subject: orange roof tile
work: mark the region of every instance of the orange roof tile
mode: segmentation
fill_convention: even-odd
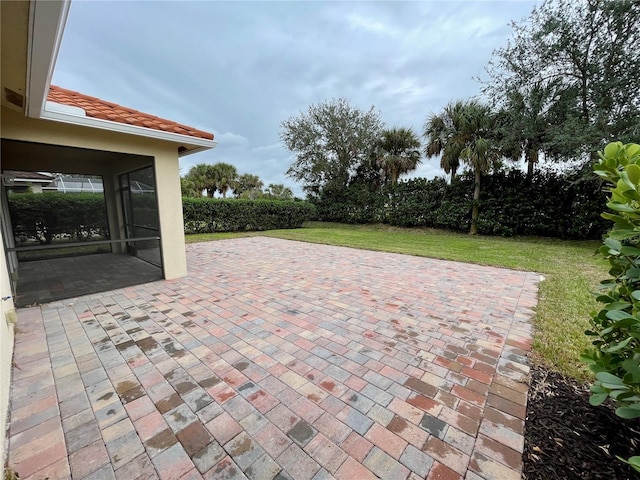
[[[214,137],[212,133],[205,132],[194,128],[125,107],[77,92],[51,85],[47,99],[49,101],[69,106],[82,108],[88,117],[99,119],[172,133],[212,140]]]

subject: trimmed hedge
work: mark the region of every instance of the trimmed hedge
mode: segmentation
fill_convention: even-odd
[[[12,194],[8,196],[8,204],[12,222],[12,227],[18,241],[25,241],[29,239],[36,239],[43,244],[51,244],[53,239],[63,235],[68,236],[74,241],[80,241],[98,235],[108,238],[108,226],[104,196],[100,194],[82,193],[64,193],[52,192],[43,194],[27,193]]]
[[[258,231],[274,229],[300,228],[304,222],[315,217],[315,207],[311,203],[300,201],[226,199],[182,197],[184,221],[184,230],[186,234],[223,232],[246,231]]]
[[[513,170],[483,176],[478,224],[480,234],[506,236],[521,235],[584,239],[600,238],[607,229],[606,221],[600,217],[602,205],[606,198],[602,188],[602,182],[595,176],[584,178],[578,174],[562,175],[538,171],[530,180],[523,172]],[[458,231],[469,231],[474,178],[470,175],[463,175],[450,184],[441,178],[430,180],[419,178],[384,187],[380,191],[373,190],[364,185],[354,185],[344,191],[325,196],[316,202],[319,220],[347,223],[384,223],[396,226],[441,228]]]

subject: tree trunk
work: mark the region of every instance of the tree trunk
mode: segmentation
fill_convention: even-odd
[[[392,185],[393,185],[397,184],[399,173],[398,169],[394,168],[392,168],[391,175],[392,173],[392,177],[391,181]]]
[[[472,212],[472,216],[470,232],[471,235],[477,235],[477,223],[479,212],[480,189],[481,175],[480,169],[476,168],[475,171],[475,185],[473,199]]]
[[[534,168],[538,158],[538,149],[528,149],[526,158],[527,164],[527,178],[530,179],[533,177],[534,172]]]

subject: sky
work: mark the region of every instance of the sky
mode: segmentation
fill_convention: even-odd
[[[225,162],[234,165],[240,173],[258,174],[265,184],[282,183],[302,197],[302,186],[284,175],[295,157],[280,142],[281,122],[306,111],[310,105],[345,96],[353,106],[366,111],[374,105],[387,127],[411,127],[419,136],[429,115],[440,112],[448,102],[479,96],[484,69],[495,49],[504,46],[511,35],[510,21],[522,21],[533,9],[535,1],[357,1],[260,1],[99,1],[73,0],[53,76],[53,84],[213,133],[218,144],[215,149],[181,158],[180,166],[183,176],[194,164]],[[411,176],[431,178],[443,174],[437,158],[423,159],[423,163]]]

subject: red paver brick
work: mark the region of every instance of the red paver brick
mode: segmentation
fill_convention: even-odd
[[[222,446],[242,431],[241,425],[232,417],[227,412],[223,412],[205,425],[207,429]]]
[[[209,433],[200,422],[194,422],[176,434],[179,441],[190,456],[192,456],[208,445],[213,439]]]
[[[524,419],[526,415],[526,406],[517,404],[505,399],[502,397],[491,394],[489,394],[487,398],[487,405],[492,407],[497,410],[519,418]]]
[[[473,368],[465,367],[459,372],[463,375],[471,378],[483,383],[488,384],[492,381],[493,375],[481,371]]]
[[[432,398],[435,396],[438,390],[435,386],[429,384],[417,378],[411,377],[405,381],[404,385],[409,388],[417,392]]]
[[[479,426],[478,422],[475,420],[445,406],[437,417],[442,420],[466,433],[475,437],[477,433]]]
[[[16,452],[10,451],[9,464],[23,477],[27,477],[37,472],[67,456],[67,452],[64,440],[61,431],[53,433],[29,443],[20,448]]]
[[[313,459],[329,472],[333,474],[342,464],[346,459],[348,454],[335,444],[321,434],[317,434],[305,447],[305,449]]]
[[[151,460],[161,479],[178,479],[195,467],[188,455],[184,450],[182,446],[178,443],[158,454],[154,456]]]
[[[71,471],[74,478],[82,478],[97,470],[101,467],[109,462],[109,457],[105,447],[103,441],[99,440],[70,455],[69,460]]]
[[[372,443],[361,436],[356,432],[351,432],[341,445],[345,452],[359,462],[362,462],[373,446]]]
[[[463,476],[466,472],[470,456],[456,449],[445,442],[435,437],[431,436],[428,440],[423,450],[430,456],[449,468]]]
[[[256,440],[271,457],[275,458],[279,456],[292,442],[286,435],[272,424],[267,424],[252,437]]]
[[[311,480],[320,468],[318,464],[297,445],[291,444],[276,460],[277,463],[282,466],[289,476],[297,480]]]
[[[484,411],[484,418],[496,425],[502,426],[522,435],[524,434],[524,421],[521,419],[495,409],[491,407],[487,407]]]
[[[452,389],[451,393],[452,393],[462,399],[474,404],[481,406],[485,404],[486,397],[474,391],[456,384]]]
[[[376,423],[374,423],[365,435],[365,438],[397,460],[400,456],[407,445],[409,443],[396,434],[384,427]]]
[[[480,453],[487,457],[497,461],[514,470],[520,471],[522,467],[522,453],[517,451],[482,434],[479,434],[475,446],[475,451]]]
[[[134,421],[156,410],[156,407],[148,396],[143,396],[139,398],[130,402],[125,405],[125,409],[130,419]]]
[[[475,405],[473,405],[467,402],[461,401],[455,408],[455,410],[466,416],[475,420],[479,423],[483,413],[483,409]],[[449,408],[454,408],[453,406]]]
[[[386,427],[387,429],[396,434],[417,448],[422,449],[428,437],[428,433],[424,430],[408,422],[403,418],[397,415],[396,415]]]
[[[410,422],[415,424],[419,424],[424,414],[424,411],[404,401],[397,398],[394,398],[391,402],[387,408],[391,411],[402,417],[406,419]]]
[[[346,386],[358,392],[368,384],[367,382],[356,376],[353,375],[347,379],[344,383]]]
[[[352,429],[328,413],[325,413],[317,419],[312,425],[320,432],[336,443],[340,444],[351,433]]]
[[[527,396],[525,392],[514,390],[504,385],[494,381],[490,388],[490,393],[494,394],[518,405],[526,406]]]
[[[437,402],[436,401],[422,395],[413,395],[406,399],[406,402],[409,404],[419,408],[435,416],[442,409],[442,405]]]
[[[483,478],[494,478],[502,480],[521,480],[521,472],[510,468],[501,463],[494,460],[486,456],[479,452],[475,452],[473,455],[469,466],[471,471],[476,472]]]
[[[438,462],[434,462],[434,463],[428,475],[427,480],[463,480],[463,476],[458,473],[457,472]]]
[[[352,480],[356,479],[361,480],[376,480],[379,478],[360,463],[349,456],[335,474],[336,480]]]
[[[56,479],[71,478],[71,473],[68,458],[65,457],[54,463],[44,468],[39,470],[30,477],[21,477],[21,479],[26,480]]]
[[[217,403],[222,404],[237,395],[236,391],[225,383],[220,383],[206,390]]]
[[[152,412],[145,416],[134,421],[134,426],[141,440],[144,442],[166,429],[168,426],[162,415],[156,409]]]
[[[522,452],[524,448],[524,436],[510,429],[500,425],[497,425],[485,419],[484,419],[480,426],[480,432],[492,439],[498,442],[508,446],[517,451]]]

